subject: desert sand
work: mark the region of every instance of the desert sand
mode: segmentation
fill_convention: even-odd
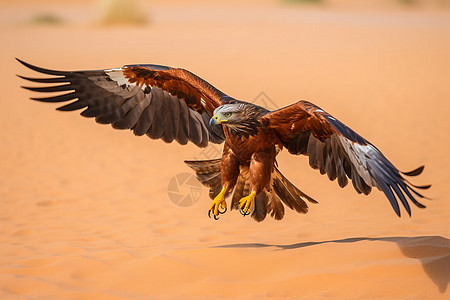
[[[269,1],[257,6],[256,2],[156,2],[144,7],[151,16],[147,24],[140,26],[104,26],[98,23],[98,9],[91,2],[21,1],[0,5],[1,67],[0,112],[0,299],[107,299],[210,298],[395,299],[448,299],[450,275],[450,200],[448,195],[450,160],[450,12],[436,8],[407,8],[382,2],[379,7],[349,9],[338,5],[300,6]],[[301,189],[319,201],[305,216],[288,210],[284,220],[257,223],[235,211],[227,212],[218,222],[208,218],[209,200],[206,189],[199,190],[189,182],[180,186],[179,195],[194,195],[195,203],[186,207],[176,205],[169,199],[168,186],[176,175],[192,173],[182,160],[215,156],[220,147],[203,151],[193,145],[181,146],[134,136],[130,131],[117,131],[73,113],[54,112],[55,105],[27,100],[34,94],[19,87],[25,83],[14,75],[37,76],[15,61],[14,57],[45,67],[68,70],[101,69],[132,63],[152,63],[187,68],[235,98],[280,107],[301,99],[310,100],[329,112],[377,146],[400,170],[409,171],[421,165],[426,165],[423,175],[412,179],[415,184],[434,184],[423,201],[427,209],[413,208],[411,219],[402,209],[402,218],[397,218],[384,195],[375,189],[369,196],[357,195],[351,185],[343,189],[307,166],[307,158],[291,156],[285,151],[278,156],[281,171]],[[60,24],[34,24],[29,20],[41,13],[55,14],[65,21]]]

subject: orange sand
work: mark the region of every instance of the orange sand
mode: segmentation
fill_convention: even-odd
[[[51,299],[256,298],[320,298],[448,299],[450,275],[450,202],[448,197],[450,128],[450,13],[441,11],[388,9],[372,11],[278,5],[266,0],[264,5],[246,4],[196,4],[155,2],[150,8],[153,20],[144,27],[103,27],[95,23],[95,9],[77,3],[59,7],[51,1],[44,5],[22,0],[16,3],[0,6],[1,67],[0,118],[0,299]],[[31,93],[18,88],[24,83],[13,74],[36,76],[13,60],[16,56],[35,64],[60,69],[92,69],[119,66],[129,63],[155,63],[185,67],[234,97],[251,101],[263,90],[279,107],[301,99],[311,100],[357,131],[377,146],[399,169],[407,171],[425,163],[425,173],[414,181],[418,184],[433,183],[424,211],[413,207],[413,217],[397,218],[383,194],[375,190],[369,197],[357,195],[351,187],[343,189],[308,167],[305,157],[294,157],[285,152],[279,156],[280,168],[289,179],[320,202],[305,216],[289,211],[282,222],[269,219],[260,224],[232,210],[216,222],[207,217],[209,199],[205,188],[198,202],[189,207],[178,207],[168,199],[167,186],[173,176],[190,171],[183,163],[184,159],[205,157],[196,146],[181,146],[135,137],[129,132],[113,130],[72,113],[55,112],[52,105],[27,101]],[[26,23],[32,16],[45,11],[54,12],[68,21],[64,24],[55,26],[34,26]]]

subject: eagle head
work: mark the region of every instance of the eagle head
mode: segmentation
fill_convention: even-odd
[[[259,117],[266,113],[266,110],[256,105],[249,103],[236,102],[234,103],[229,103],[222,105],[218,107],[214,110],[214,114],[210,120],[209,124],[212,126],[219,124],[226,126],[232,131],[236,133],[244,134],[245,136],[257,134],[259,126],[260,128],[262,125]]]
[[[224,125],[228,125],[232,126],[232,124],[236,124],[246,119],[245,116],[245,111],[244,104],[240,103],[234,103],[230,104],[225,104],[218,107],[214,110],[214,114],[210,121],[210,125],[212,126],[217,124],[224,123]]]

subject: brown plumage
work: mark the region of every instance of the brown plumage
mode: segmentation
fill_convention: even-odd
[[[31,99],[44,102],[71,102],[56,109],[64,111],[83,109],[81,115],[94,118],[98,123],[110,124],[117,129],[130,129],[137,135],[146,135],[153,139],[161,139],[169,143],[175,140],[181,144],[191,142],[200,147],[205,147],[210,143],[224,143],[223,155],[219,159],[186,162],[196,173],[199,181],[210,189],[211,204],[209,213],[216,219],[227,210],[226,198],[231,196],[231,208],[237,208],[244,216],[250,214],[256,221],[263,221],[267,214],[280,221],[285,215],[285,206],[300,213],[308,213],[307,202],[318,203],[296,187],[282,175],[277,166],[276,156],[284,147],[292,154],[309,156],[309,165],[345,187],[350,179],[356,191],[368,195],[373,186],[384,192],[396,213],[400,217],[399,200],[410,216],[411,212],[408,200],[421,208],[426,207],[415,199],[424,197],[416,189],[426,189],[431,186],[413,186],[403,176],[418,176],[424,167],[405,173],[399,172],[376,147],[332,116],[310,102],[301,101],[274,111],[269,111],[259,106],[229,97],[202,79],[186,70],[156,65],[129,65],[119,68],[101,70],[68,72],[40,68],[18,60],[30,69],[54,77],[40,78],[19,77],[32,82],[54,84],[46,87],[23,87],[36,92],[61,92],[55,96]]]

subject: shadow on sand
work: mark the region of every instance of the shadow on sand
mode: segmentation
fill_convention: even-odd
[[[402,252],[407,257],[417,259],[421,262],[423,268],[426,273],[437,286],[442,294],[446,291],[450,280],[450,240],[440,236],[420,236],[416,237],[382,237],[378,238],[362,237],[349,238],[315,242],[305,242],[283,245],[272,244],[254,243],[231,244],[218,246],[220,248],[252,248],[275,247],[282,250],[295,249],[330,243],[353,243],[361,241],[384,241],[396,243]]]

